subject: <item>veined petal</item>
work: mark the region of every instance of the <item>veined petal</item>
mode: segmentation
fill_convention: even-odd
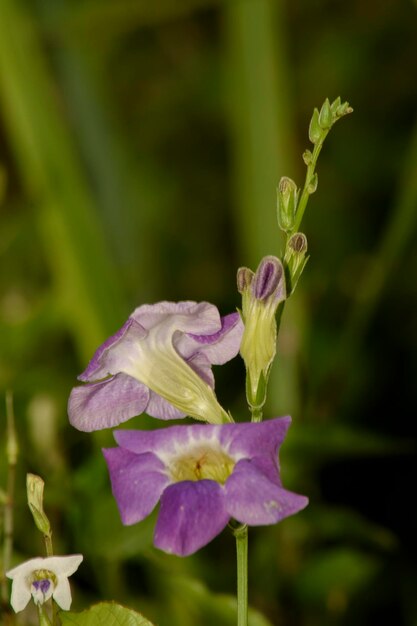
[[[228,522],[230,517],[225,509],[223,489],[220,485],[211,480],[202,480],[197,482],[185,481],[169,486],[164,492],[161,499],[161,506],[155,530],[154,541],[155,546],[167,552],[182,556],[190,555],[208,543],[224,529]]]
[[[205,381],[201,379],[176,351],[172,343],[172,338],[177,328],[177,318],[170,318],[152,328],[144,340],[133,342],[129,354],[129,359],[124,363],[119,362],[120,370],[142,382],[154,392],[164,398],[180,411],[197,419],[215,423],[221,423],[228,420],[227,415],[218,402],[213,390]],[[128,330],[126,336],[131,332]]]
[[[220,365],[225,363],[236,356],[239,351],[243,330],[243,323],[238,313],[233,313],[221,318],[221,327],[217,332],[210,335],[194,334],[188,333],[179,337],[175,344],[176,349],[184,358],[188,358],[197,351],[202,352],[212,364]]]
[[[146,336],[146,330],[132,318],[129,318],[121,328],[113,335],[106,340],[96,351],[86,369],[82,374],[78,376],[78,379],[84,382],[94,382],[113,374],[117,374],[120,370],[118,366],[118,360],[129,356],[129,346],[134,339],[138,340]]]
[[[140,521],[150,514],[156,505],[163,491],[170,481],[165,471],[164,465],[155,455],[150,452],[138,455],[122,448],[110,448],[103,451],[109,470],[112,486],[112,490],[118,506],[123,524],[130,525]]]
[[[210,335],[217,332],[221,327],[221,322],[219,313],[217,307],[209,303],[205,302],[197,303],[193,301],[171,302],[164,301],[151,305],[143,305],[137,308],[130,317],[135,320],[144,328],[149,331],[155,326],[170,320],[175,319],[176,330],[186,333],[198,333],[204,335]]]
[[[181,452],[185,452],[196,444],[205,442],[209,445],[215,445],[218,443],[220,434],[224,426],[214,425],[204,425],[196,424],[189,426],[182,425],[146,431],[144,430],[116,430],[113,434],[116,441],[121,447],[137,454],[142,454],[146,452],[151,452],[160,458],[164,460]]]
[[[248,460],[241,460],[236,465],[232,474],[228,479],[225,485],[225,500],[228,513],[238,521],[251,525],[262,525],[273,524],[299,511],[307,506],[308,502],[307,498],[289,491],[272,482]]]
[[[88,432],[117,425],[146,410],[149,399],[149,389],[137,380],[123,373],[120,373],[105,380],[73,388],[68,401],[68,412],[70,423],[78,429]]]

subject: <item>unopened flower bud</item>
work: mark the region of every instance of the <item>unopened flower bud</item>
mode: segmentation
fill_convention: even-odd
[[[285,278],[282,263],[277,257],[267,256],[261,261],[253,278],[247,297],[243,299],[243,318],[245,326],[240,349],[247,371],[247,390],[249,402],[253,406],[261,406],[265,400],[266,386],[270,368],[276,353],[276,343],[277,329],[275,316],[279,305],[286,297]]]
[[[308,183],[307,189],[309,194],[313,194],[317,189],[318,183],[318,177],[317,173],[314,173],[312,177],[310,179]]]
[[[284,258],[284,262],[286,265],[288,271],[289,287],[289,295],[293,292],[308,260],[307,253],[307,237],[302,233],[296,233],[289,239]]]
[[[50,523],[43,509],[43,504],[44,482],[40,476],[28,473],[26,481],[28,505],[33,516],[37,528],[45,535],[50,535],[51,532]]]
[[[315,108],[310,122],[309,129],[309,137],[310,141],[314,144],[319,140],[322,134],[322,129],[319,123],[319,112],[317,108]]]
[[[325,130],[330,128],[332,125],[334,120],[329,100],[327,97],[321,108],[319,115],[319,124],[321,128]]]
[[[245,267],[238,268],[237,277],[237,288],[239,293],[243,294],[251,285],[254,274],[249,268]]]
[[[304,163],[308,166],[312,163],[313,159],[313,155],[311,151],[307,149],[308,150],[305,150],[302,156]]]
[[[298,190],[295,182],[290,177],[281,177],[277,191],[277,212],[279,227],[285,232],[289,232],[293,228],[298,200]]]

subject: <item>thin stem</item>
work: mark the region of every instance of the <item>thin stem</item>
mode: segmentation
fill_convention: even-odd
[[[261,422],[263,418],[263,408],[261,407],[250,407],[251,417],[251,421],[254,422]]]
[[[51,622],[49,618],[41,605],[37,605],[39,624],[39,626],[51,626]]]
[[[247,525],[241,525],[233,530],[236,540],[237,566],[237,626],[248,626],[248,529]]]
[[[322,131],[322,135],[315,145],[312,154],[311,163],[308,165],[306,175],[304,186],[298,205],[293,229],[291,234],[297,232],[300,227],[310,194],[308,188],[311,179],[314,174],[317,161],[325,139],[330,129]]]

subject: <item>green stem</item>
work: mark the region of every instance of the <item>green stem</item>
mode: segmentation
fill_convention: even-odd
[[[303,218],[310,194],[308,187],[311,179],[314,174],[319,154],[320,154],[324,141],[330,129],[331,128],[322,131],[322,135],[315,145],[312,154],[311,162],[307,167],[306,176],[304,186],[297,209],[294,226],[292,230],[291,235],[298,232]]]
[[[38,612],[39,626],[51,626],[51,622],[41,605],[37,605]]]
[[[261,422],[263,418],[263,408],[261,407],[254,407],[250,406],[251,417],[251,421],[254,422]]]
[[[236,540],[237,566],[237,626],[248,626],[248,527],[245,525],[241,525],[233,530]]]

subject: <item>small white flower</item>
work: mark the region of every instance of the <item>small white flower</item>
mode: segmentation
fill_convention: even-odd
[[[44,558],[39,557],[29,560],[6,572],[6,576],[12,580],[11,605],[16,613],[22,611],[27,605],[32,595],[35,604],[41,605],[52,597],[62,609],[69,610],[72,600],[68,577],[76,571],[84,558],[81,554],[65,556],[55,556]]]

